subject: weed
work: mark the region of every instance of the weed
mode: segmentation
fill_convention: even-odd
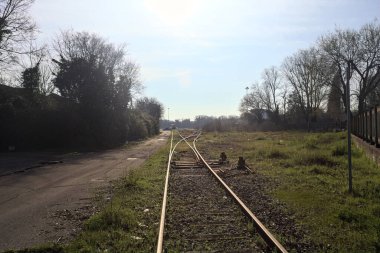
[[[138,177],[134,171],[132,171],[128,176],[128,177],[122,179],[121,182],[120,186],[126,190],[136,190],[138,187]]]
[[[2,253],[64,253],[64,248],[63,250],[62,246],[56,245],[45,245],[47,246],[42,246],[30,249],[16,250],[18,251],[10,250],[5,251]]]
[[[380,205],[375,205],[377,206],[374,206],[372,210],[372,214],[378,218],[380,218]],[[379,231],[380,233],[380,230]]]
[[[305,148],[309,150],[313,150],[318,149],[318,143],[316,138],[310,138],[308,139],[307,139],[304,145]]]
[[[345,210],[341,210],[338,215],[339,219],[345,222],[350,223],[357,222],[361,220],[362,219],[361,215],[358,214],[351,211],[352,210],[343,209]]]
[[[247,231],[252,234],[255,232],[255,227],[254,229],[253,221],[252,223],[251,221],[247,223]]]
[[[272,150],[268,153],[267,157],[271,159],[285,159],[289,157],[284,153],[278,150]]]
[[[339,144],[341,145],[336,145],[333,150],[332,153],[333,156],[342,156],[347,154],[347,145],[345,145]]]
[[[314,153],[305,155],[299,157],[299,164],[309,166],[314,165],[318,165],[330,167],[334,167],[338,165],[339,165],[339,163],[332,160],[327,156],[319,153]]]
[[[375,199],[379,199],[380,197],[380,186],[379,184],[372,181],[365,181],[365,182],[355,187],[354,192],[355,196],[360,197]]]
[[[91,231],[111,229],[121,229],[128,230],[137,224],[136,217],[131,210],[126,208],[122,209],[114,209],[108,208],[95,215],[85,222],[85,228]]]
[[[311,172],[309,173],[318,175],[320,174],[323,174],[323,172],[320,168],[316,167],[315,167],[309,171]]]

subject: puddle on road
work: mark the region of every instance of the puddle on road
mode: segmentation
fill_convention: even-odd
[[[90,182],[103,182],[106,180],[102,179],[95,178],[90,180],[92,181]]]
[[[127,158],[127,160],[137,160],[139,158],[135,158],[129,157],[131,158]]]

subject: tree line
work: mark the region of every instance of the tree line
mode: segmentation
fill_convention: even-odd
[[[339,126],[346,119],[343,113],[347,111],[346,100],[347,80],[350,80],[351,87],[350,92],[353,103],[350,109],[354,112],[361,112],[380,103],[380,26],[377,20],[363,26],[359,29],[337,29],[333,32],[321,36],[315,44],[309,48],[299,50],[292,55],[285,58],[281,66],[272,66],[263,70],[261,80],[254,83],[251,87],[247,87],[247,93],[242,99],[240,105],[241,116],[252,126],[258,126],[266,124],[273,128],[306,128],[310,130],[314,127],[322,127],[332,123]],[[350,75],[347,79],[347,69],[350,65]]]
[[[126,58],[127,51],[125,46],[112,44],[99,35],[86,32],[78,32],[71,30],[61,32],[50,45],[37,46],[36,39],[37,27],[28,13],[34,0],[0,0],[0,122],[0,150],[14,147],[18,149],[75,147],[96,148],[110,147],[123,144],[128,140],[140,139],[159,133],[159,121],[163,112],[163,105],[154,98],[141,97],[142,85],[139,79],[139,66]]]

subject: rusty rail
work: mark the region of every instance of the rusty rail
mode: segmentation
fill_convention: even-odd
[[[179,136],[182,138],[173,146],[173,131],[171,131],[171,142],[169,154],[168,159],[167,171],[165,180],[164,193],[163,197],[161,214],[159,231],[157,245],[157,253],[162,253],[163,243],[164,230],[165,222],[166,211],[167,199],[168,186],[169,182],[170,168],[171,164],[172,156],[178,144],[187,139],[193,137],[193,135],[187,136],[188,137]]]
[[[197,149],[195,144],[200,135],[200,133],[195,140],[193,142],[194,150],[197,152],[198,156],[202,162],[209,170],[215,177],[218,181],[224,188],[233,198],[238,204],[241,208],[252,221],[256,229],[260,235],[270,247],[275,248],[277,252],[286,253],[287,253],[287,250],[286,250],[260,221],[244,203],[229,187],[217,174],[208,164]]]
[[[200,136],[201,132],[184,137],[178,132],[178,133],[181,138],[173,147],[173,132],[172,130],[171,145],[169,155],[165,184],[160,224],[157,247],[157,253],[163,253],[163,238],[164,234],[165,218],[169,177],[170,173],[171,159],[177,145],[183,141],[192,149],[196,156],[198,160],[202,162],[206,166],[210,172],[230,195],[241,208],[246,215],[251,219],[257,231],[267,244],[269,246],[279,252],[283,253],[287,253],[287,250],[276,239],[244,203],[214,171],[201,155],[197,149],[195,144]],[[195,136],[195,138],[192,145],[186,140],[190,138]]]
[[[162,206],[159,231],[157,246],[157,253],[161,253],[162,251],[163,241],[164,227],[165,221],[166,207],[167,199],[168,185],[170,169],[170,165],[173,152],[173,131],[171,131],[171,141],[169,154],[168,159],[167,171],[166,176],[165,182],[163,199]]]

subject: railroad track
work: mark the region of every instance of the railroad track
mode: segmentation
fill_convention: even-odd
[[[219,161],[205,161],[195,146],[201,133],[192,133],[184,137],[178,132],[178,141],[173,145],[175,135],[172,131],[171,145],[169,155],[166,178],[157,248],[157,253],[168,252],[265,252],[270,251],[287,252],[284,248],[215,172],[219,166]]]

